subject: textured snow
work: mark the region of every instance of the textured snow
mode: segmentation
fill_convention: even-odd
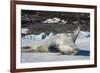
[[[80,55],[75,56],[63,55],[59,53],[34,53],[30,52],[32,53],[22,53],[22,63],[31,62],[47,62],[60,61],[64,61],[77,60],[88,60],[89,58],[89,56],[78,56]]]
[[[48,19],[43,22],[44,23],[57,23],[61,20],[58,18],[51,18],[53,19]]]
[[[26,34],[27,34],[28,29],[26,28],[22,28],[21,31],[21,33]]]
[[[63,24],[67,23],[67,19],[66,21],[62,19],[58,18],[55,17],[55,18],[48,19],[43,22],[44,23],[62,23]]]

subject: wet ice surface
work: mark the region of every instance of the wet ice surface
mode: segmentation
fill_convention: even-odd
[[[23,63],[28,62],[46,62],[59,61],[63,61],[76,60],[85,60],[89,59],[89,56],[82,56],[78,55],[74,56],[63,55],[59,53],[34,53],[30,52],[32,53],[22,53],[22,61]]]
[[[90,33],[89,32],[85,32],[81,31],[77,39],[75,45],[76,43],[76,45],[80,50],[80,52],[78,54],[74,55],[64,55],[60,53],[49,53],[51,52],[47,53],[42,53],[36,52],[38,53],[34,52],[22,52],[21,60],[23,64],[24,63],[37,62],[47,62],[58,61],[62,61],[77,60],[86,60],[90,59]],[[32,40],[23,39],[22,41],[22,45],[25,46],[31,46],[32,44]]]

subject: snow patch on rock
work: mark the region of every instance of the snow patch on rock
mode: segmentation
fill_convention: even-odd
[[[63,24],[67,23],[67,19],[66,21],[62,19],[58,18],[55,17],[55,18],[48,19],[43,22],[44,23],[58,23]]]

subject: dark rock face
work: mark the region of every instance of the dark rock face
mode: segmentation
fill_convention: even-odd
[[[81,13],[65,12],[61,12],[45,11],[40,11],[26,10],[22,10],[21,13],[21,26],[22,28],[26,28],[28,29],[27,34],[32,34],[30,33],[37,34],[44,32],[47,33],[53,32],[56,33],[62,33],[73,32],[80,24],[81,26],[81,30],[88,31],[90,30],[90,14],[88,13]],[[61,19],[59,20],[64,20],[68,22],[66,23],[65,24],[60,22],[54,23],[42,23],[48,19],[55,18],[55,17]],[[78,21],[77,23],[73,23],[73,22],[77,21]]]
[[[28,27],[29,31],[32,31],[28,33],[36,33],[49,32],[62,33],[64,33],[65,31],[65,33],[69,31],[73,31],[77,28],[78,24],[77,25],[69,24],[46,24],[48,23],[44,24],[38,23],[39,24],[34,24]]]

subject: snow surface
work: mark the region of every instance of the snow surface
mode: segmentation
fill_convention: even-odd
[[[26,28],[22,28],[21,31],[21,33],[26,34],[27,34],[28,29]]]
[[[73,55],[63,55],[60,53],[40,53],[38,52],[39,53],[34,52],[36,53],[32,52],[22,52],[22,60],[21,60],[23,63],[28,62],[42,62],[57,61],[62,61],[77,60],[85,60],[90,59],[90,32],[82,31],[80,31],[79,36],[78,35],[77,39],[75,43],[76,45],[80,50],[81,51],[77,54],[72,56]],[[24,37],[23,39],[22,37],[22,47],[27,46],[32,46],[32,43],[35,39],[36,41],[39,40],[44,40],[40,37],[43,37],[41,36],[45,34],[42,33],[38,35],[28,35],[29,37],[32,36],[33,36],[34,39],[30,38],[31,39],[28,38],[28,39]],[[48,35],[45,39],[49,38],[49,36],[52,36],[52,33]]]
[[[30,52],[32,53],[22,53],[22,63],[31,62],[46,62],[59,61],[63,61],[76,60],[85,60],[89,59],[89,56],[79,56],[77,55],[75,56],[63,55],[59,53],[34,53]]]
[[[43,22],[44,23],[58,23],[63,24],[67,23],[67,19],[66,21],[62,19],[56,17],[54,18],[48,19]]]

